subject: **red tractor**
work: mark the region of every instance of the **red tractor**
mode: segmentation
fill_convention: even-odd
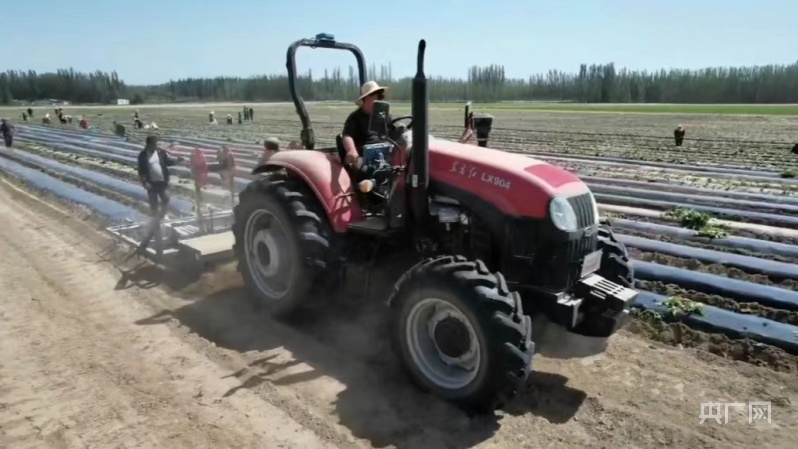
[[[492,411],[511,398],[528,376],[535,347],[531,319],[540,316],[572,335],[606,340],[628,320],[628,308],[637,296],[626,250],[599,221],[596,201],[587,186],[571,172],[522,155],[438,139],[428,135],[428,98],[424,64],[425,40],[419,42],[417,73],[412,83],[412,115],[399,117],[386,124],[388,102],[376,102],[370,126],[385,142],[364,146],[358,175],[365,180],[355,183],[355,173],[342,163],[345,154],[340,134],[335,147],[315,149],[315,137],[303,100],[297,93],[295,54],[299,47],[349,50],[357,59],[361,84],[366,82],[364,54],[354,45],[336,42],[332,36],[324,34],[294,42],[286,52],[290,91],[303,127],[300,135],[304,149],[277,153],[252,172],[260,175],[241,192],[234,214],[235,251],[241,274],[260,307],[275,317],[286,318],[320,288],[329,293],[329,282],[341,278],[347,267],[372,261],[410,259],[417,263],[399,278],[388,301],[392,325],[390,331],[398,357],[409,376],[418,386],[471,411]]]

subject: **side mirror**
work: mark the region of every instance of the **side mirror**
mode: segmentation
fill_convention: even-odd
[[[390,107],[389,102],[378,100],[374,102],[369,124],[369,130],[376,133],[380,136],[387,136],[388,132],[388,119]]]

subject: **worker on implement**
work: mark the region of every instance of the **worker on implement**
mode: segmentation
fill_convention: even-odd
[[[270,137],[264,140],[264,146],[262,154],[259,162],[261,165],[266,163],[271,156],[276,153],[280,151],[280,141],[275,137]]]
[[[363,145],[373,143],[379,143],[379,136],[374,132],[369,129],[370,118],[373,107],[375,101],[384,99],[387,87],[380,86],[374,81],[369,81],[362,86],[361,91],[361,96],[355,101],[360,107],[350,114],[345,123],[342,135],[343,139],[343,143],[346,153],[344,164],[353,168],[361,154]],[[387,116],[387,123],[391,123],[391,117]]]
[[[167,207],[169,202],[168,187],[170,175],[168,167],[183,161],[182,157],[173,158],[164,150],[158,147],[158,137],[150,134],[146,139],[145,148],[138,154],[138,173],[142,186],[146,189],[150,208],[153,220],[153,224],[147,232],[140,244],[137,253],[143,254],[156,231],[160,226],[160,221],[166,214]]]

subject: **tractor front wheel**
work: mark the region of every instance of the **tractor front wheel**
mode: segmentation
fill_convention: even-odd
[[[482,261],[470,261],[460,256],[442,256],[425,260],[411,269],[398,281],[390,301],[392,314],[392,339],[402,365],[413,382],[425,391],[429,391],[469,412],[490,412],[501,406],[516,394],[518,388],[529,375],[533,353],[531,318],[523,313],[520,295],[509,291],[501,273],[490,273]]]
[[[629,260],[628,252],[624,244],[618,241],[609,227],[601,226],[598,231],[598,248],[602,250],[602,258],[600,267],[598,274],[602,276],[606,279],[619,285],[630,288],[634,288],[634,272]]]
[[[264,177],[253,181],[241,192],[239,205],[234,208],[235,222],[233,228],[235,239],[235,249],[239,269],[249,290],[257,300],[257,305],[275,317],[287,317],[302,303],[318,276],[326,271],[332,231],[318,202],[300,180]]]

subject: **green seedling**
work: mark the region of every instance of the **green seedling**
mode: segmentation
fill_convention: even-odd
[[[705,237],[711,239],[719,239],[724,238],[728,236],[728,232],[722,226],[710,225],[705,227],[698,230],[696,235],[701,237]]]
[[[704,305],[681,296],[672,296],[663,301],[662,305],[667,309],[669,315],[675,318],[692,315],[703,315],[703,311]]]
[[[725,238],[728,234],[725,228],[715,223],[714,217],[709,214],[689,209],[673,209],[665,213],[665,216],[679,221],[681,227],[697,231],[697,235],[701,237],[706,237],[712,239]]]

